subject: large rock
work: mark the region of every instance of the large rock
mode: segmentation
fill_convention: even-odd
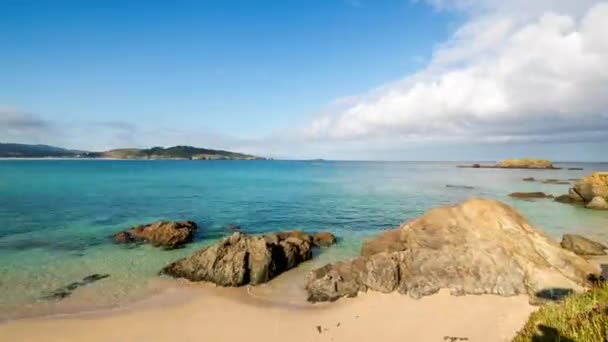
[[[184,278],[194,281],[207,281],[223,286],[240,286],[248,284],[254,285],[266,282],[283,272],[292,268],[312,257],[313,236],[304,233],[300,231],[287,231],[261,236],[251,236],[238,232],[209,247],[201,249],[189,257],[175,261],[162,269],[160,273],[179,278]]]
[[[608,201],[603,197],[599,196],[595,196],[589,203],[587,203],[585,207],[589,209],[604,210],[608,210]]]
[[[594,197],[599,196],[608,199],[608,172],[594,172],[591,176],[585,177],[579,180],[574,187],[574,190],[583,198],[585,202],[591,201]]]
[[[579,255],[588,256],[606,255],[606,250],[608,247],[598,242],[589,239],[579,235],[571,234],[565,234],[562,238],[561,245],[562,247],[575,253]]]
[[[537,228],[531,226],[523,216],[509,206],[494,200],[482,199],[470,199],[458,205],[441,207],[430,210],[418,219],[409,222],[389,233],[385,233],[364,245],[363,256],[352,261],[327,265],[311,272],[306,283],[310,301],[332,301],[344,296],[354,296],[360,291],[372,290],[384,292],[398,291],[416,298],[434,293],[443,288],[451,289],[453,294],[494,294],[508,296],[522,294],[527,294],[532,298],[560,289],[584,290],[588,274],[599,274],[599,267],[565,249]]]
[[[179,247],[192,241],[197,227],[196,223],[189,221],[180,222],[170,221],[159,221],[154,223],[137,226],[115,234],[112,238],[115,243],[126,243],[140,241],[148,242],[153,245],[163,247],[169,249]]]

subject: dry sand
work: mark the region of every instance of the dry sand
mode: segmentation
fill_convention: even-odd
[[[398,294],[365,293],[354,299],[344,299],[334,303],[313,305],[277,305],[255,299],[242,290],[208,289],[190,287],[179,291],[179,297],[171,295],[123,310],[58,318],[25,319],[0,324],[0,341],[209,341],[213,342],[230,341],[298,342],[303,341],[343,341],[347,342],[368,341],[449,341],[449,337],[465,338],[473,342],[509,341],[535,308],[529,305],[527,297],[471,296],[454,297],[446,291],[417,300]]]

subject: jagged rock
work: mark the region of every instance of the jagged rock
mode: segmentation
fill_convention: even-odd
[[[602,197],[600,196],[596,196],[588,203],[587,203],[585,207],[589,209],[604,210],[608,210],[608,201]]]
[[[213,245],[195,252],[192,256],[175,261],[162,269],[160,273],[179,278],[184,278],[194,281],[207,281],[223,286],[240,286],[248,284],[254,285],[263,283],[311,258],[312,254],[313,237],[300,231],[287,231],[259,236],[251,236],[237,232]]]
[[[561,245],[563,248],[571,251],[579,255],[588,256],[606,255],[606,251],[608,247],[598,242],[589,239],[579,235],[571,234],[565,234],[562,238]]]
[[[494,294],[507,296],[525,294],[533,298],[561,289],[584,290],[588,274],[600,274],[599,266],[591,263],[581,257],[561,248],[559,244],[541,231],[531,226],[524,217],[511,207],[495,200],[481,199],[470,199],[458,205],[441,207],[430,210],[417,219],[406,223],[391,232],[386,232],[366,244],[364,255],[352,261],[330,264],[313,271],[308,276],[306,286],[310,301],[332,301],[344,296],[355,296],[357,292],[369,289],[385,292],[398,291],[416,298],[434,293],[443,288],[451,289],[453,294]]]
[[[542,192],[516,192],[509,194],[510,197],[522,199],[539,198],[553,198],[553,196]]]
[[[591,176],[585,177],[578,181],[574,187],[574,190],[583,198],[585,202],[591,201],[594,197],[599,196],[608,199],[608,172],[594,172]]]
[[[160,246],[169,249],[179,247],[192,241],[194,236],[194,232],[197,228],[196,222],[188,221],[181,222],[169,221],[159,221],[154,223],[137,226],[115,234],[112,238],[115,243],[127,243],[139,241],[147,242],[155,246]]]

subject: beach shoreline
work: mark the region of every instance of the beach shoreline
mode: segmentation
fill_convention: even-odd
[[[12,320],[0,323],[0,334],[9,340],[30,341],[60,341],[73,340],[96,341],[193,341],[202,338],[214,341],[228,341],[256,337],[272,342],[288,339],[292,341],[368,341],[382,337],[383,341],[417,340],[422,341],[442,341],[446,336],[467,338],[471,341],[509,341],[536,308],[528,303],[528,296],[506,297],[488,295],[480,296],[452,296],[447,289],[435,295],[419,299],[397,294],[384,294],[373,292],[362,293],[356,298],[344,299],[334,303],[291,305],[282,305],[251,296],[247,288],[222,288],[211,285],[182,282],[158,295],[117,308],[72,314]]]

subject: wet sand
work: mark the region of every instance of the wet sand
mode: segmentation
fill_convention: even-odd
[[[356,298],[340,300],[336,302],[312,305],[303,302],[278,305],[255,296],[255,290],[213,288],[206,285],[187,285],[179,288],[173,288],[167,293],[123,309],[60,317],[16,320],[0,324],[0,336],[7,341],[210,341],[214,342],[239,340],[272,342],[287,341],[349,341],[447,341],[451,337],[466,338],[470,341],[509,341],[523,325],[535,307],[529,305],[527,296],[509,297],[490,296],[452,296],[446,291],[417,300],[398,294],[365,293]]]

